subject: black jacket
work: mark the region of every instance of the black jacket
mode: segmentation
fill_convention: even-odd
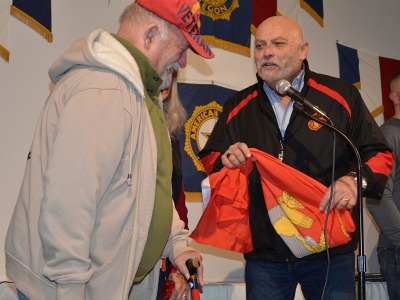
[[[234,143],[241,142],[277,157],[283,146],[284,153],[283,162],[293,167],[327,186],[331,186],[332,176],[332,160],[334,140],[333,133],[326,126],[322,126],[305,115],[294,109],[284,136],[282,139],[274,111],[263,89],[263,80],[257,76],[258,83],[238,92],[227,101],[208,141],[199,154],[207,172],[212,173],[222,168],[221,155]],[[301,92],[308,100],[326,112],[336,128],[343,132],[357,147],[363,163],[363,176],[368,180],[368,188],[364,193],[367,197],[381,198],[387,178],[383,171],[391,164],[391,152],[379,128],[364,103],[358,90],[350,84],[339,79],[310,71],[306,60],[305,63],[304,87]],[[290,251],[271,225],[265,205],[258,172],[255,167],[250,177],[249,191],[250,197],[250,223],[254,248],[253,252],[245,254],[246,260],[266,260],[274,262],[294,261],[298,260]],[[351,149],[344,139],[336,134],[335,180],[356,169],[355,158]],[[352,233],[352,240],[349,244],[330,249],[330,256],[352,252],[357,248],[358,232]],[[326,257],[326,252],[305,256],[303,260]],[[358,226],[358,207],[353,208],[353,219]]]

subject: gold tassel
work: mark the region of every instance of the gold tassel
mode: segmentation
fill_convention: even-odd
[[[10,14],[20,21],[24,23],[30,27],[42,36],[49,42],[53,42],[53,34],[46,28],[41,24],[21,10],[16,7],[12,5],[10,10]]]
[[[213,36],[203,35],[205,36],[202,36],[203,39],[207,44],[215,46],[222,49],[249,57],[250,57],[250,48],[230,42],[222,40]]]
[[[186,191],[184,192],[185,196],[185,201],[188,202],[201,202],[203,201],[202,197],[202,193],[200,192],[186,192]]]
[[[9,61],[10,52],[7,49],[0,45],[0,57],[2,57],[6,62],[10,62]]]
[[[301,7],[310,14],[315,21],[322,27],[324,26],[324,23],[322,18],[310,7],[308,3],[307,3],[303,0],[301,0],[300,3],[300,7]]]
[[[384,113],[384,106],[382,105],[378,107],[371,112],[372,116],[375,118],[381,114]]]

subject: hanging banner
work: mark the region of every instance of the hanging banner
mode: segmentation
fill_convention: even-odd
[[[52,42],[53,38],[51,31],[51,0],[32,0],[28,1],[20,0],[13,0],[11,8],[11,14],[16,18],[27,25],[33,29],[45,38],[48,42]]]
[[[250,50],[251,34],[255,35],[255,31],[259,24],[267,18],[276,15],[284,15],[298,22],[300,7],[307,11],[322,27],[323,25],[323,5],[322,0],[302,0],[298,1],[288,0],[273,0],[269,1],[261,0],[228,0],[222,1],[200,0],[201,16],[201,33],[204,40],[209,44],[219,48],[246,56],[250,56]]]
[[[323,27],[324,26],[324,22],[323,17],[324,17],[323,6],[323,0],[300,0],[300,6],[306,11],[316,20],[319,25]]]
[[[179,142],[181,149],[182,160],[183,180],[184,189],[186,197],[186,201],[202,201],[201,188],[201,182],[206,176],[202,163],[198,157],[198,153],[204,146],[207,141],[210,134],[222,111],[222,104],[237,91],[210,84],[188,84],[178,83],[178,92],[181,100],[188,114],[188,119],[185,124],[184,129],[184,133],[181,137]]]
[[[285,16],[290,18],[294,20],[299,23],[300,3],[299,1],[287,0],[278,0],[277,3],[277,15]]]
[[[9,45],[9,18],[10,12],[11,0],[0,0],[0,55],[4,60],[8,62],[9,60],[10,53],[8,49]]]
[[[201,34],[206,43],[222,49],[250,57],[250,46],[252,29],[259,25],[263,20],[270,16],[276,15],[276,9],[277,7],[276,0],[269,1],[253,0],[230,0],[222,1],[200,0],[201,16]]]
[[[394,112],[393,104],[388,97],[390,90],[390,81],[395,72],[400,69],[400,60],[382,57],[375,53],[364,51],[347,46],[337,41],[337,46],[339,58],[340,78],[349,82],[358,88],[366,104],[374,118],[383,117],[383,121],[385,121],[393,116]]]

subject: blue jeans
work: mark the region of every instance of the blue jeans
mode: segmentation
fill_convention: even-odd
[[[246,298],[250,300],[263,300],[267,299],[282,300],[294,299],[297,284],[300,284],[304,297],[308,300],[333,299],[348,300],[352,300],[356,299],[355,269],[355,260],[354,253],[335,256],[330,258],[329,275],[323,299],[322,296],[325,282],[327,267],[327,260],[323,260],[307,261],[303,260],[295,262],[275,263],[264,261],[246,261],[245,273],[246,289]]]
[[[28,298],[19,290],[17,290],[18,295],[18,299],[21,300],[29,300],[29,298]]]
[[[167,279],[168,275],[166,271],[162,271],[160,268],[160,272],[158,285],[157,298],[155,299],[159,300],[163,300],[162,294],[161,293],[164,286],[165,280]]]
[[[400,299],[400,247],[393,248],[378,248],[377,250],[380,267],[381,272],[387,284],[388,295],[390,300]]]

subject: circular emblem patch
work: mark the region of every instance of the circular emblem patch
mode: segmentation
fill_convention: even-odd
[[[205,171],[203,166],[197,154],[205,145],[219,117],[219,115],[222,111],[222,106],[215,101],[203,106],[196,106],[191,116],[185,124],[185,141],[184,150],[191,158],[198,171]]]
[[[232,13],[235,9],[239,7],[239,1],[237,0],[200,0],[200,4],[201,12],[204,15],[209,17],[214,21],[220,19],[224,19],[229,21]]]

